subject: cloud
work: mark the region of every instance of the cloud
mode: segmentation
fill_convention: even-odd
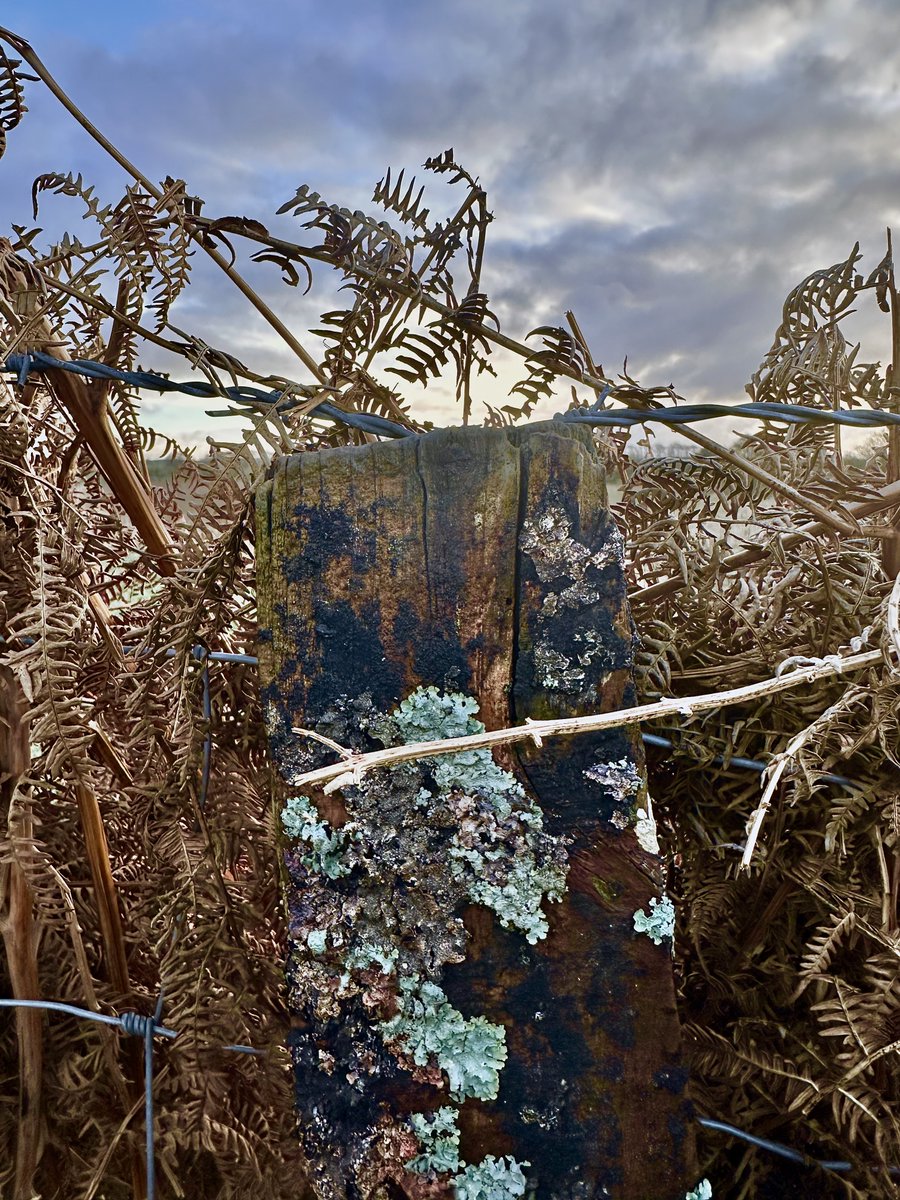
[[[507,332],[520,337],[536,324],[562,322],[564,309],[573,307],[606,369],[616,370],[625,357],[646,383],[670,382],[691,399],[741,398],[744,383],[770,343],[785,293],[805,274],[844,257],[859,237],[870,269],[882,256],[884,224],[900,222],[900,173],[895,150],[900,68],[885,48],[900,42],[900,8],[890,0],[685,0],[674,6],[650,0],[575,0],[553,7],[535,0],[463,0],[427,6],[416,0],[349,0],[339,7],[287,0],[203,0],[190,6],[108,6],[109,28],[96,19],[66,32],[28,11],[36,47],[85,111],[150,175],[182,174],[215,212],[240,212],[301,236],[295,222],[272,214],[301,181],[347,207],[371,207],[371,188],[388,164],[411,169],[449,144],[487,187],[494,214],[484,281]],[[28,178],[42,169],[81,169],[113,199],[122,179],[45,97],[34,95],[33,110],[0,166],[0,207],[10,219],[24,221]],[[295,364],[212,272],[201,272],[184,318],[264,369],[263,356],[285,373]],[[304,300],[279,288],[275,270],[253,275],[299,331],[333,303],[331,293]],[[873,307],[856,322],[861,335],[883,345],[883,321]],[[435,179],[435,208],[458,204]]]

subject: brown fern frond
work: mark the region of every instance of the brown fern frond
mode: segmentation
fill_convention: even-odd
[[[413,226],[424,232],[428,230],[428,222],[429,210],[421,205],[425,189],[423,184],[415,195],[416,178],[411,178],[407,190],[403,193],[404,171],[400,171],[392,185],[391,172],[389,167],[384,178],[376,185],[372,199],[387,210],[396,213],[405,223]]]
[[[844,944],[850,941],[856,926],[856,914],[853,908],[842,914],[838,914],[826,925],[820,926],[815,935],[809,942],[800,964],[800,982],[791,997],[792,1001],[797,999],[812,981],[821,977],[830,969],[832,962]]]
[[[20,60],[10,58],[6,53],[4,48],[0,46],[0,158],[5,153],[7,134],[19,124],[27,109],[24,102],[23,74],[16,69],[22,65]]]
[[[449,181],[451,185],[464,180],[472,188],[478,188],[478,182],[472,175],[455,160],[453,148],[449,148],[440,154],[428,158],[424,164],[424,168],[438,174],[451,174]]]

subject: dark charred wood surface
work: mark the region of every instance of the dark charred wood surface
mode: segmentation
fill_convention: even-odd
[[[405,1170],[418,1148],[406,1117],[448,1104],[446,1081],[436,1068],[414,1071],[383,1042],[376,1026],[396,1013],[397,977],[372,971],[365,990],[346,1000],[334,989],[342,968],[337,949],[316,957],[299,943],[320,919],[323,928],[352,926],[352,912],[377,925],[377,910],[408,913],[408,924],[423,931],[414,953],[451,917],[463,917],[462,956],[443,946],[438,981],[457,1010],[504,1026],[508,1053],[496,1099],[465,1099],[458,1117],[465,1163],[505,1154],[527,1164],[527,1195],[538,1200],[680,1200],[696,1182],[691,1113],[681,1061],[669,939],[658,945],[634,928],[634,913],[664,893],[663,864],[636,837],[635,814],[647,802],[641,746],[637,733],[624,729],[505,750],[495,756],[539,805],[548,833],[567,840],[568,886],[561,902],[543,904],[550,934],[533,945],[481,905],[459,905],[456,914],[436,912],[455,895],[432,878],[417,879],[409,863],[387,859],[379,880],[360,866],[333,880],[306,871],[288,851],[289,990],[298,1115],[314,1188],[322,1198],[453,1197],[452,1183]],[[626,604],[621,541],[607,507],[605,480],[587,432],[548,422],[513,430],[454,429],[394,442],[282,458],[258,498],[258,562],[261,671],[273,756],[286,783],[332,753],[291,733],[293,725],[315,730],[356,748],[378,748],[371,714],[389,712],[421,684],[476,697],[487,728],[632,705],[632,626]],[[377,794],[350,787],[336,797],[311,796],[321,817],[367,836],[365,818],[413,829],[407,791],[382,772]],[[428,848],[448,832],[435,827],[414,835]]]

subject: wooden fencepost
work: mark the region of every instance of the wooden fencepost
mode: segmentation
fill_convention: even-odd
[[[273,757],[281,778],[288,941],[287,986],[298,1119],[314,1193],[322,1198],[526,1196],[541,1200],[680,1200],[697,1181],[691,1115],[680,1051],[672,967],[672,912],[655,835],[638,732],[621,729],[496,752],[479,751],[373,772],[335,794],[301,794],[294,781],[340,752],[465,733],[482,721],[489,728],[618,708],[633,702],[633,630],[626,602],[622,540],[608,510],[606,483],[587,430],[548,422],[513,429],[453,428],[403,440],[285,456],[257,496],[257,557],[262,695]]]

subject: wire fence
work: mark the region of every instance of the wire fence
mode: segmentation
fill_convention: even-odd
[[[900,414],[882,409],[828,409],[770,401],[736,404],[695,404],[639,408],[612,408],[605,405],[613,389],[606,387],[592,406],[557,414],[554,419],[569,424],[627,427],[655,422],[671,427],[722,418],[735,418],[774,421],[790,424],[837,425],[869,429],[900,426]],[[340,392],[340,388],[313,388],[293,383],[278,391],[246,385],[223,386],[199,381],[174,381],[167,376],[147,371],[126,371],[92,360],[61,360],[41,351],[7,356],[4,369],[15,376],[17,384],[24,385],[31,374],[59,370],[97,380],[119,381],[137,389],[146,389],[162,393],[175,392],[199,398],[226,398],[248,409],[286,413],[325,391]],[[364,432],[396,438],[415,436],[417,431],[375,414],[348,411],[324,399],[309,409],[307,416],[324,418]],[[208,412],[212,416],[235,415],[233,410]]]
[[[156,1200],[155,1161],[155,1133],[153,1087],[154,1059],[153,1037],[178,1038],[179,1032],[160,1024],[164,997],[160,994],[153,1017],[130,1011],[113,1016],[56,1001],[19,999],[0,999],[0,1007],[38,1009],[50,1012],[58,1012],[115,1027],[127,1035],[141,1037],[144,1048],[144,1087],[145,1165],[147,1200]],[[700,1126],[711,1131],[723,1133],[731,1137],[803,1166],[838,1173],[845,1173],[854,1169],[854,1164],[845,1160],[818,1160],[778,1142],[757,1136],[728,1123],[696,1114],[695,1119]],[[234,1052],[263,1057],[265,1052],[252,1047],[229,1043],[222,1048]],[[892,1178],[900,1178],[900,1167],[890,1166],[885,1169]]]
[[[155,1200],[155,1131],[153,1097],[153,1040],[156,1035],[174,1040],[179,1032],[160,1024],[164,997],[160,994],[153,1017],[133,1011],[127,1011],[115,1017],[62,1002],[24,999],[0,999],[0,1007],[29,1008],[61,1013],[119,1028],[125,1034],[142,1038],[144,1045],[144,1105],[145,1127],[145,1165],[147,1200]],[[234,1044],[222,1047],[227,1050],[261,1057],[264,1052],[252,1047]]]
[[[729,405],[710,404],[655,407],[651,409],[606,408],[611,389],[606,388],[591,407],[571,410],[554,418],[565,423],[625,427],[653,422],[673,427],[722,417],[781,421],[790,424],[839,425],[873,428],[900,425],[900,414],[879,410],[817,409],[805,406],[770,402]],[[201,382],[178,382],[160,374],[143,371],[123,371],[92,360],[62,360],[38,351],[7,356],[5,368],[23,386],[31,375],[60,369],[89,379],[118,381],[135,388],[178,393],[199,398],[226,398],[247,409],[288,411],[309,400],[315,392],[294,384],[286,391],[244,386],[223,387]],[[144,1044],[144,1100],[147,1200],[156,1200],[153,1085],[154,1037],[177,1039],[178,1032],[161,1024],[163,997],[160,993],[153,1017],[129,1011],[113,1016],[52,1000],[0,999],[0,1007],[33,1008],[62,1013],[116,1027],[126,1035],[141,1037]],[[258,657],[242,653],[210,651],[197,645],[191,653],[202,665],[202,712],[206,727],[202,754],[199,804],[202,810],[208,796],[212,758],[210,661],[257,666]],[[700,1127],[729,1136],[798,1164],[837,1173],[850,1172],[855,1164],[841,1160],[817,1160],[778,1142],[757,1136],[728,1123],[697,1115]],[[368,433],[396,438],[414,436],[416,431],[374,414],[349,412],[327,401],[319,401],[306,415],[333,421]],[[763,773],[768,763],[734,755],[727,759],[719,755],[712,764]],[[643,743],[672,750],[673,741],[659,734],[642,733]],[[231,1043],[223,1049],[261,1057],[265,1051]],[[834,785],[853,788],[851,780],[828,773],[821,778]],[[890,1177],[900,1177],[900,1166],[887,1167]],[[165,654],[171,658],[177,652],[170,648]]]
[[[18,385],[24,385],[31,374],[59,370],[96,380],[118,381],[138,389],[152,390],[162,393],[175,392],[199,398],[225,398],[252,409],[286,412],[310,400],[310,390],[302,385],[291,385],[289,390],[268,390],[248,385],[220,386],[198,381],[174,381],[161,374],[143,371],[125,371],[91,360],[60,360],[39,350],[28,353],[7,356],[5,370],[15,375]],[[350,412],[324,400],[314,406],[311,415],[328,419],[364,432],[397,438],[414,435],[415,431],[375,414]],[[320,387],[315,394],[328,390]],[[215,413],[208,415],[232,415]]]
[[[0,1007],[36,1008],[69,1015],[116,1027],[124,1034],[142,1038],[144,1046],[144,1099],[147,1199],[155,1200],[155,1156],[153,1090],[153,1037],[178,1038],[178,1032],[161,1024],[163,997],[160,993],[153,1017],[131,1011],[113,1016],[75,1006],[64,1002],[39,1000],[0,999]],[[207,728],[203,745],[199,805],[204,808],[208,791],[212,758],[211,705],[209,662],[257,666],[258,657],[244,653],[211,651],[199,645],[192,648],[192,657],[203,663],[202,709]],[[779,1142],[759,1137],[728,1123],[697,1115],[697,1124],[711,1131],[720,1132],[798,1164],[838,1173],[850,1172],[855,1164],[841,1160],[816,1160]],[[763,773],[768,764],[763,761],[734,756],[727,760],[717,755],[713,763]],[[644,744],[671,749],[674,742],[661,735],[642,733]],[[228,1043],[224,1050],[264,1057],[265,1052],[249,1046]],[[839,786],[853,787],[852,782],[838,775],[827,775],[822,778]],[[900,1177],[900,1166],[887,1168],[891,1177]],[[167,657],[175,657],[174,647],[165,651]]]

